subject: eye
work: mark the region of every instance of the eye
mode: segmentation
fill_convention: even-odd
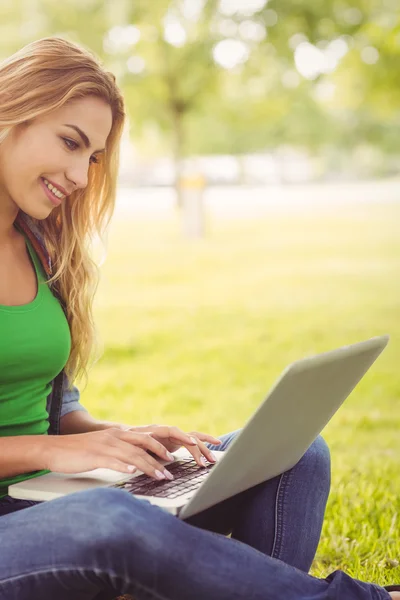
[[[78,148],[79,148],[79,144],[74,141],[70,139],[64,137],[62,138],[65,144],[70,150],[74,150]],[[97,164],[99,162],[97,158],[94,156],[93,155],[90,159],[90,162],[93,163]],[[72,144],[72,148],[71,146]]]

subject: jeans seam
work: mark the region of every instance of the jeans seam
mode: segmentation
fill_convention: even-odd
[[[389,595],[389,591],[388,593],[385,589],[378,585],[374,584],[371,584],[374,586],[372,587],[373,597],[377,600],[382,600],[381,590],[382,592],[382,590],[388,595],[386,596],[388,599]]]
[[[274,558],[279,558],[282,546],[282,540],[284,536],[284,520],[283,516],[284,512],[286,493],[289,486],[292,473],[292,469],[281,475],[276,495],[275,510],[275,525],[274,540],[271,555]]]
[[[87,572],[104,575],[104,571],[96,568],[88,569],[82,569],[74,567],[64,567],[60,568],[55,568],[43,569],[32,572],[19,574],[16,576],[0,580],[0,586],[4,584],[11,584],[25,578],[25,579],[34,578],[37,576],[53,573],[76,571],[83,574]],[[156,600],[171,600],[171,598],[160,594],[157,592],[140,583],[128,581],[134,589],[134,594],[139,590],[145,591],[148,595]],[[124,582],[127,580],[120,575],[107,571],[107,576]],[[1,587],[0,588],[0,595],[1,593]]]

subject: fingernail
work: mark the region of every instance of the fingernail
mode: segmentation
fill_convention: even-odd
[[[174,461],[174,457],[172,453],[171,455],[171,453],[167,451],[167,455],[168,459],[172,461],[173,459]]]
[[[213,461],[216,461],[216,457],[212,451],[210,451],[210,455]]]
[[[132,472],[132,474],[135,470],[136,472],[136,467],[132,465],[128,465],[127,467],[128,471]]]
[[[205,466],[207,466],[207,462],[204,456],[203,455],[200,459],[201,463]]]
[[[163,473],[158,470],[157,471],[156,469],[155,474],[157,478],[158,479],[163,480],[161,479],[165,479],[165,475]]]
[[[174,478],[172,474],[173,473],[170,473],[166,468],[164,471],[165,476],[170,480],[173,480]]]
[[[192,443],[197,445],[197,440],[195,438],[191,437],[190,438],[190,439]]]

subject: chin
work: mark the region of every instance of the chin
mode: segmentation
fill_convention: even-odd
[[[52,207],[41,206],[35,207],[26,207],[20,206],[20,209],[30,217],[37,220],[43,220],[47,218],[51,213],[53,209]]]

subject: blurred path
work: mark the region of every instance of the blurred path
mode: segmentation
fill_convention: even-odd
[[[259,217],[270,212],[283,212],[325,207],[331,209],[333,205],[341,206],[362,203],[398,202],[400,198],[400,180],[374,180],[374,181],[285,185],[274,185],[259,187],[229,187],[225,186],[211,187],[206,190],[204,196],[208,216],[226,219]],[[160,219],[169,218],[174,211],[175,196],[173,188],[134,188],[120,187],[118,193],[115,217],[125,218],[130,215],[135,215]]]

